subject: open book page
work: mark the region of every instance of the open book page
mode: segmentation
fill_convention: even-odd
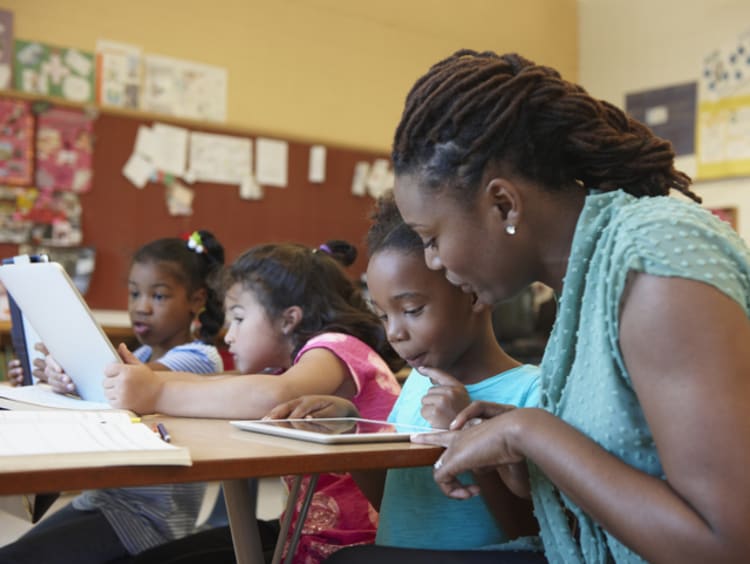
[[[55,393],[48,384],[37,384],[29,386],[12,387],[8,385],[0,385],[0,398],[6,398],[24,404],[28,404],[32,409],[36,406],[59,409],[90,410],[104,411],[112,408],[106,403],[82,400],[78,397]],[[12,409],[24,409],[24,406],[15,405],[6,407]]]
[[[120,411],[103,411],[46,410],[42,411],[21,410],[17,411],[0,411],[0,464],[5,470],[18,471],[29,469],[50,468],[96,467],[118,465],[192,465],[188,449],[166,443],[145,424],[133,421],[128,413]]]

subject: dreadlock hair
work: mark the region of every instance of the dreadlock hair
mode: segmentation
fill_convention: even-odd
[[[419,173],[434,190],[449,183],[470,196],[476,191],[486,166],[492,162],[508,165],[516,172],[548,189],[558,190],[575,185],[607,191],[621,189],[637,197],[665,195],[673,188],[699,203],[702,199],[689,188],[691,180],[687,175],[674,169],[674,153],[671,143],[655,136],[650,129],[607,102],[594,99],[580,86],[563,80],[557,70],[536,64],[515,53],[500,55],[493,53],[461,50],[431,67],[415,84],[407,96],[404,111],[393,141],[392,161],[397,175]]]
[[[224,248],[210,231],[198,230],[203,247],[201,252],[193,250],[183,238],[161,238],[146,244],[138,249],[133,255],[132,262],[142,264],[157,263],[162,267],[169,269],[173,276],[187,288],[189,295],[203,287],[206,291],[205,309],[198,314],[199,327],[197,337],[206,344],[214,344],[224,324],[224,313],[222,299],[214,286],[220,275],[225,259]]]
[[[297,306],[302,309],[302,319],[293,332],[293,358],[309,339],[324,332],[339,332],[357,337],[378,352],[393,371],[397,370],[404,364],[389,345],[381,322],[368,306],[361,292],[347,276],[342,267],[351,264],[356,256],[356,252],[342,252],[342,246],[347,242],[336,240],[315,249],[293,243],[265,244],[253,247],[238,257],[226,272],[224,283],[225,290],[237,283],[253,293],[271,320],[277,319],[288,307]],[[332,250],[332,243],[338,250],[335,254],[325,248]]]
[[[373,211],[370,216],[371,224],[366,237],[368,252],[370,257],[383,250],[397,250],[407,254],[413,254],[422,257],[424,253],[424,246],[418,234],[409,226],[405,223],[396,205],[392,189],[386,193],[377,200]]]

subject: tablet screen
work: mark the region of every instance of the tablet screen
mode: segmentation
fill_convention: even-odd
[[[415,433],[434,432],[440,430],[431,428],[404,424],[397,424],[386,421],[357,418],[321,418],[316,419],[255,420],[245,421],[231,421],[233,425],[241,429],[251,431],[317,442],[331,443],[356,442],[375,442],[400,440],[404,441],[409,440],[410,435]]]

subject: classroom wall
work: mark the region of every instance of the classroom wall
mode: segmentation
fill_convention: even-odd
[[[432,63],[460,48],[518,51],[560,69],[568,78],[577,79],[577,8],[575,0],[326,0],[0,0],[0,6],[15,13],[15,37],[92,50],[99,37],[139,45],[146,51],[226,67],[229,72],[228,123],[297,140],[320,141],[376,150],[388,150],[407,89]]]
[[[579,0],[579,81],[591,94],[624,108],[626,93],[679,84],[697,80],[702,57],[713,48],[718,47],[750,28],[750,2],[745,0],[588,0]],[[707,182],[697,181],[694,187],[708,207],[734,206],[738,208],[738,230],[746,241],[750,241],[750,178],[744,177]],[[678,158],[678,168],[693,176],[695,175],[695,157]]]

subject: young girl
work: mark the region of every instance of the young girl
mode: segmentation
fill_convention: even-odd
[[[111,366],[105,386],[106,393],[112,404],[142,413],[156,412],[175,415],[245,419],[260,418],[278,404],[305,394],[330,394],[351,400],[365,417],[381,419],[387,416],[398,394],[399,386],[386,360],[398,367],[397,357],[390,348],[381,325],[352,282],[329,252],[330,245],[313,250],[298,244],[269,244],[252,248],[237,259],[227,272],[225,304],[229,325],[225,338],[240,375],[224,376],[203,380],[190,374],[159,372],[139,363],[123,350],[127,363]],[[327,474],[319,477],[312,503],[315,509],[308,514],[295,558],[295,562],[318,562],[345,544],[373,542],[377,524],[377,515],[348,474]],[[304,497],[304,483],[299,495]]]
[[[523,407],[538,404],[538,368],[527,365],[521,365],[505,353],[494,338],[490,306],[477,304],[474,296],[449,283],[440,273],[429,270],[424,263],[422,241],[403,221],[391,195],[380,199],[368,237],[370,258],[367,270],[368,287],[373,304],[385,327],[390,344],[413,368],[389,417],[392,422],[440,428],[447,428],[458,413],[473,400],[490,400]],[[366,491],[383,492],[373,503],[381,508],[376,544],[389,546],[448,548],[477,548],[535,532],[530,504],[511,495],[495,473],[483,476],[480,482],[483,487],[491,488],[493,505],[478,497],[466,503],[446,498],[432,479],[432,467],[390,469],[387,474],[370,472],[367,476],[355,476]],[[338,416],[358,415],[355,408],[335,398],[317,396],[292,401],[271,411],[272,417]],[[362,547],[363,555],[372,548]]]
[[[147,244],[135,252],[129,274],[129,313],[134,332],[141,345],[133,354],[154,369],[212,373],[222,370],[222,361],[213,343],[222,326],[224,317],[220,298],[207,282],[222,269],[224,249],[209,231],[193,232],[188,241],[178,238],[160,239]],[[65,507],[47,517],[15,542],[0,549],[0,562],[59,562],[100,563],[127,556],[192,532],[202,502],[205,485],[198,483],[85,491]],[[75,392],[69,377],[48,357],[46,378],[58,392]]]

